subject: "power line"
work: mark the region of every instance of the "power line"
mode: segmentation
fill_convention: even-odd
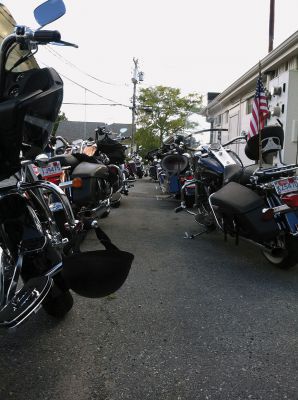
[[[105,97],[97,93],[82,85],[76,82],[63,74],[59,72],[59,76],[60,75],[64,78],[81,88],[103,99],[115,104],[115,105],[119,105],[128,108],[130,108],[130,106],[126,105],[111,99]],[[40,62],[47,67],[49,67],[48,65],[41,61]]]
[[[125,84],[118,84],[105,81],[88,73],[77,66],[60,54],[60,53],[53,49],[47,46],[46,45],[45,49],[63,62],[68,65],[72,67],[89,77],[101,83],[113,86],[125,86]]]
[[[113,104],[103,103],[88,103],[72,102],[64,102],[61,104],[70,105],[76,105],[93,106],[123,106],[122,104],[118,103]]]

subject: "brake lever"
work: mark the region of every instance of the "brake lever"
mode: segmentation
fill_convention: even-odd
[[[51,42],[48,44],[62,46],[67,46],[77,48],[78,48],[80,47],[76,44],[60,40],[59,42]]]

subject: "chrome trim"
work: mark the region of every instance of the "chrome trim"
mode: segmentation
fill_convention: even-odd
[[[67,181],[59,183],[59,188],[63,189],[62,190],[66,188],[72,187],[72,181]]]
[[[211,202],[212,198],[212,196],[216,193],[214,193],[210,195],[208,199],[209,204],[211,208],[213,215],[217,224],[220,229],[220,230],[224,231],[223,227],[221,225],[218,220],[218,219],[213,208],[212,201]]]
[[[19,278],[21,269],[22,268],[23,258],[23,254],[20,254],[16,263],[10,285],[7,291],[6,296],[6,303],[11,300],[11,298],[15,295]]]
[[[47,273],[44,275],[47,276],[52,277],[54,275],[61,269],[62,269],[63,265],[63,262],[61,262],[56,265]]]
[[[27,314],[13,326],[8,326],[16,320],[10,321],[10,323],[6,325],[5,324],[0,324],[0,328],[1,326],[8,329],[13,329],[20,325],[23,321],[30,317],[30,315],[38,309],[41,305],[41,304],[48,294],[51,289],[53,285],[53,280],[51,280],[49,287],[42,296],[40,296],[39,300],[40,300],[36,306],[32,308],[32,310]],[[24,311],[21,315],[22,315],[26,312]]]

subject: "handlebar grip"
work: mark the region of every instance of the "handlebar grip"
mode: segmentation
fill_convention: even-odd
[[[39,30],[35,32],[34,33],[34,40],[35,40],[40,43],[59,42],[61,38],[61,35],[59,31],[55,30],[54,31],[50,30]]]

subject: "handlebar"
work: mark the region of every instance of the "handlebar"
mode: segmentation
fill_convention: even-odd
[[[2,42],[0,48],[0,97],[2,97],[5,85],[5,67],[10,48],[16,43],[20,43],[22,45],[28,45],[28,49],[30,50],[30,42],[42,44],[46,44],[55,41],[59,43],[61,38],[60,34],[57,30],[53,31],[47,30],[39,30],[35,31],[35,32],[24,26],[18,26],[13,34],[8,35]]]
[[[221,145],[224,147],[229,145],[239,140],[244,139],[246,140],[246,135],[240,135],[242,136],[237,136],[231,140]]]
[[[52,42],[60,42],[61,38],[61,35],[59,31],[55,30],[38,30],[33,33],[33,40],[34,40],[41,44],[44,44]]]

